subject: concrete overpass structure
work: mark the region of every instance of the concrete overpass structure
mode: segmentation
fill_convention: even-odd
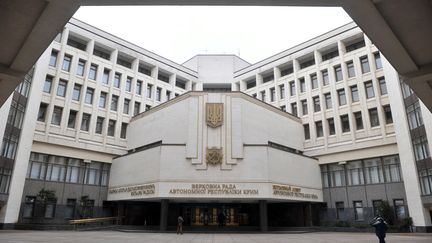
[[[369,37],[402,76],[406,78],[409,85],[432,112],[432,48],[432,0],[283,0],[238,0],[234,3],[230,0],[31,0],[2,0],[0,6],[0,105],[3,103],[54,38],[80,6],[113,5],[238,5],[297,6],[321,6],[342,7]]]

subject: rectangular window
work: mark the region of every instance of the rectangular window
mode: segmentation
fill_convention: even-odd
[[[177,77],[175,85],[177,86],[175,87],[178,87],[182,89],[186,89],[186,85],[187,81],[186,80],[178,79]],[[249,88],[249,83],[247,83],[247,88]],[[256,83],[254,79],[255,85],[254,85],[255,87]]]
[[[113,111],[117,111],[118,107],[118,102],[119,96],[113,95],[112,94],[110,109]]]
[[[78,111],[70,110],[68,121],[68,128],[75,128],[76,124],[77,112]]]
[[[108,86],[109,82],[110,70],[105,68],[104,69],[102,80],[103,85],[104,84],[107,84]]]
[[[57,95],[63,97],[65,97],[67,88],[67,81],[65,80],[60,79],[59,82],[57,89]]]
[[[328,93],[324,94],[324,95],[326,107],[326,109],[331,109],[332,107],[332,103],[331,94],[329,93]]]
[[[57,59],[58,55],[58,51],[54,50],[52,50],[49,63],[50,66],[56,67]]]
[[[99,107],[101,108],[105,108],[106,106],[107,93],[103,92],[100,93],[99,103]]]
[[[344,202],[337,202],[335,203],[336,211],[336,219],[341,220],[339,219],[343,219],[344,215]]]
[[[125,114],[129,114],[130,104],[130,100],[128,99],[124,99],[123,113]]]
[[[370,68],[368,60],[368,57],[366,56],[362,56],[364,57],[360,57],[360,60],[362,72],[364,74],[370,72]]]
[[[45,122],[46,113],[47,113],[48,104],[44,103],[41,103],[39,109],[38,114],[37,121],[44,122]]]
[[[127,123],[122,123],[121,128],[121,132],[120,137],[124,139],[126,138],[127,127]]]
[[[285,97],[285,85],[283,84],[281,85],[279,85],[279,89],[280,99],[284,99]]]
[[[380,54],[381,53],[377,52],[373,54],[375,55],[374,56],[376,69],[380,69],[382,68],[382,64]]]
[[[81,128],[79,128],[83,131],[89,131],[89,130],[91,115],[86,113],[83,113],[81,123]]]
[[[369,116],[371,127],[375,127],[380,125],[378,114],[377,108],[373,108],[369,109]]]
[[[352,85],[354,86],[350,86],[351,94],[351,98],[353,103],[356,102],[360,101],[359,100],[359,95],[357,85]]]
[[[364,178],[362,166],[362,161],[358,160],[360,161],[351,161],[346,164],[346,168],[348,176],[348,185],[352,186],[355,185],[360,185],[364,184]]]
[[[354,201],[353,203],[355,215],[355,220],[361,221],[364,220],[364,214],[363,210],[362,201]]]
[[[47,168],[46,180],[51,181],[64,181],[65,177],[66,169],[66,157],[52,156],[51,157],[50,163],[48,163]]]
[[[72,100],[79,101],[80,99],[81,88],[82,86],[78,84],[74,84],[74,87],[72,96]]]
[[[254,87],[256,87],[256,80],[254,77],[253,79],[245,81],[246,85],[246,89],[250,89]]]
[[[310,131],[309,124],[305,124],[303,125],[304,129],[305,138],[306,140],[310,139]]]
[[[70,68],[72,60],[72,56],[68,55],[65,55],[63,61],[62,70],[67,71],[65,72],[69,72],[70,70]]]
[[[407,107],[407,109],[408,123],[411,130],[423,125],[423,121],[419,103],[417,100],[417,102]]]
[[[150,84],[147,84],[147,98],[151,98],[152,96],[152,87],[154,87]]]
[[[346,96],[345,91],[344,89],[339,89],[338,91],[337,89],[338,97],[339,106],[345,105],[347,104],[346,100]]]
[[[312,89],[317,89],[318,87],[318,82],[317,75],[314,73],[315,74],[311,74],[310,77],[311,81],[311,85]]]
[[[354,77],[355,77],[355,70],[353,61],[350,61],[346,63],[348,75],[349,78]]]
[[[276,91],[275,93],[275,88],[271,88],[270,91],[270,101],[273,102],[275,101]]]
[[[171,91],[166,90],[166,99],[167,101],[171,99]]]
[[[369,99],[374,97],[375,96],[372,81],[366,81],[368,82],[364,82],[365,90],[366,94],[366,98]]]
[[[321,71],[323,86],[325,86],[329,85],[329,79],[328,70],[326,69]]]
[[[86,61],[81,59],[80,58],[77,66],[76,74],[80,76],[84,76],[84,73]]]
[[[283,77],[293,73],[293,68],[291,63],[291,66],[286,67],[282,68],[281,67],[280,73],[281,71],[281,77]]]
[[[65,218],[68,219],[73,219],[75,215],[76,199],[67,199],[66,207],[65,212]]]
[[[158,74],[158,78],[159,80],[164,82],[169,83],[170,75],[171,74],[164,73],[159,71]]]
[[[87,88],[85,98],[85,103],[88,104],[92,104],[93,102],[94,89],[92,88]]]
[[[132,83],[132,79],[131,77],[127,77],[126,80],[125,87],[125,91],[130,92],[131,90]]]
[[[330,185],[333,187],[337,187],[344,186],[346,185],[345,180],[345,178],[344,165],[334,164],[330,164],[329,167],[330,181]]]
[[[115,128],[116,122],[115,120],[111,120],[110,118],[108,125],[108,130],[107,135],[110,136],[114,136],[115,132]]]
[[[266,100],[266,94],[265,90],[260,92],[261,96],[261,99],[264,103]]]
[[[323,137],[323,128],[322,121],[319,121],[315,122],[315,124],[317,137]]]
[[[302,108],[302,112],[303,116],[308,114],[308,111],[307,100],[302,100],[301,102]]]
[[[329,130],[329,135],[334,135],[335,133],[335,126],[334,119],[332,118],[328,118],[330,119],[327,119]]]
[[[147,111],[151,109],[151,106],[149,105],[145,105],[145,111]]]
[[[139,102],[135,102],[134,105],[134,114],[133,112],[134,116],[138,114],[139,114],[140,110],[140,103]]]
[[[348,115],[344,115],[340,116],[340,118],[342,127],[342,131],[343,133],[350,132],[350,128],[349,119]]]
[[[280,109],[285,112],[286,112],[286,107],[287,106],[283,105],[279,107],[281,108]]]
[[[378,80],[380,88],[380,93],[381,95],[385,95],[388,94],[387,88],[386,86],[386,82],[384,77],[380,77],[379,79],[378,77]]]
[[[374,216],[381,216],[380,214],[382,206],[383,201],[381,200],[373,200],[372,203],[373,208]]]
[[[432,169],[429,169],[429,173],[428,174],[428,170],[423,170],[419,172],[420,182],[422,193],[422,195],[427,195],[432,194]]]
[[[158,87],[156,89],[156,99],[157,101],[161,101],[161,98],[162,88]]]
[[[60,125],[62,117],[62,114],[63,108],[58,106],[54,106],[54,108],[52,116],[51,124],[56,125]]]
[[[97,117],[96,126],[95,133],[98,134],[102,134],[104,121],[104,117],[99,117],[99,116]]]
[[[274,80],[274,76],[272,72],[271,74],[263,75],[263,78],[262,76],[263,83],[269,82]]]
[[[26,218],[32,218],[34,216],[34,212],[36,201],[36,197],[34,196],[26,196],[25,199],[24,208],[23,217]]]
[[[407,215],[406,213],[404,201],[403,199],[394,199],[393,204],[394,204],[394,208],[396,217],[396,219],[400,220],[405,219]]]
[[[382,166],[381,159],[379,158],[374,158],[370,159],[364,160],[364,166],[366,182],[367,184],[371,184],[382,183],[384,182]]]
[[[318,112],[321,111],[320,102],[319,96],[316,96],[312,98],[313,100],[314,112]]]
[[[53,81],[53,77],[49,75],[47,75],[45,81],[43,89],[44,92],[49,93],[51,92],[52,83]]]
[[[340,65],[336,65],[338,66],[334,66],[334,70],[335,76],[336,81],[341,81],[343,78],[342,69]]]
[[[95,64],[91,64],[89,72],[89,74],[88,78],[91,80],[96,80],[97,76],[97,72],[98,66]]]
[[[141,95],[142,93],[142,81],[138,80],[137,81],[136,85],[136,89],[135,93],[138,95]]]
[[[120,88],[121,76],[121,74],[116,72],[114,76],[113,85],[114,87],[119,88]]]
[[[306,91],[306,85],[305,80],[304,78],[300,78],[299,80],[300,88],[300,92],[303,93]]]
[[[320,168],[321,168],[322,180],[322,184],[324,188],[328,188],[329,186],[329,173],[327,168],[329,167],[326,165],[321,165]]]
[[[364,128],[363,123],[361,111],[356,112],[354,113],[354,117],[356,125],[356,130],[360,130]]]
[[[295,85],[294,81],[290,81],[292,82],[289,82],[290,92],[290,96],[294,96],[296,94]]]
[[[291,114],[295,116],[298,116],[297,105],[297,103],[295,102],[293,103],[291,103]]]
[[[396,154],[395,156],[391,156],[385,157],[383,159],[383,163],[385,179],[386,182],[398,182],[402,181],[402,178],[400,170],[400,163],[399,158]]]
[[[416,138],[412,140],[414,151],[415,157],[417,161],[425,159],[429,157],[430,157],[430,153],[429,148],[428,141],[426,137],[422,136],[423,137]]]
[[[383,106],[384,113],[385,117],[386,124],[391,124],[393,123],[392,114],[391,110],[390,105],[385,105],[387,106]]]

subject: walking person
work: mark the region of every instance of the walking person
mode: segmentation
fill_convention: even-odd
[[[177,221],[178,219],[177,230],[177,234],[183,234],[183,230],[182,228],[184,220],[182,216],[180,214],[178,218]]]
[[[372,226],[375,227],[375,232],[379,240],[379,243],[385,243],[386,232],[388,228],[387,224],[383,218],[379,216],[376,216],[371,223]]]

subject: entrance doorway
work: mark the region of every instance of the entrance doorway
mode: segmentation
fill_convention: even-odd
[[[170,204],[170,210],[168,225],[175,225],[178,215],[182,215],[184,219],[184,225],[194,227],[228,227],[251,226],[258,226],[259,220],[259,212],[257,204],[229,204],[217,203],[195,204],[184,203],[180,204]]]

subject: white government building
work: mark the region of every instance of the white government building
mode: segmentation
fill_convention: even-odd
[[[23,82],[0,109],[0,222],[5,228],[26,225],[64,225],[71,219],[82,217],[124,216],[123,224],[156,226],[164,231],[175,225],[178,215],[183,215],[187,227],[212,227],[218,224],[221,213],[225,219],[225,227],[267,230],[281,227],[330,225],[339,222],[350,224],[367,224],[383,203],[388,202],[393,211],[392,223],[397,224],[411,216],[415,231],[432,231],[432,160],[428,141],[432,139],[432,115],[370,41],[354,23],[348,24],[253,64],[233,55],[197,55],[184,63],[179,64],[75,19],[71,19],[34,66]],[[37,198],[42,189],[54,191],[55,197],[41,205]]]

